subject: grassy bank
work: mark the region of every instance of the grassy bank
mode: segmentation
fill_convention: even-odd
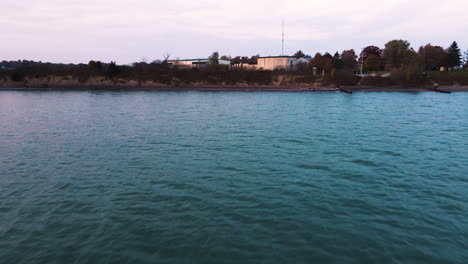
[[[42,88],[63,86],[64,87],[125,86],[167,86],[234,85],[273,86],[309,86],[313,87],[334,86],[352,86],[385,87],[393,86],[408,87],[420,87],[431,86],[435,83],[442,85],[468,85],[468,72],[428,72],[425,76],[418,71],[404,70],[394,70],[385,77],[378,75],[361,77],[349,72],[340,72],[333,71],[324,75],[315,75],[310,71],[274,71],[230,69],[226,67],[209,67],[202,69],[192,69],[188,70],[172,68],[164,64],[156,64],[138,63],[131,66],[118,66],[114,64],[90,65],[27,65],[11,70],[0,70],[0,86],[7,87],[27,87]]]

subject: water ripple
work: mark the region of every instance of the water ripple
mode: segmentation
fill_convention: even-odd
[[[414,263],[465,263],[467,258],[468,232],[468,187],[466,93],[456,93],[447,98],[434,93],[356,93],[351,96],[335,93],[221,93],[87,92],[50,92],[0,92],[0,258],[2,263]]]

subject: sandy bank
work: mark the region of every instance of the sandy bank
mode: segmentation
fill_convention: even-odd
[[[103,78],[92,78],[85,82],[80,82],[76,79],[70,78],[65,78],[52,77],[48,78],[33,78],[18,82],[0,80],[0,90],[26,90],[30,91],[37,90],[104,90],[127,91],[268,91],[291,92],[323,92],[327,91],[334,92],[338,91],[345,92],[365,91],[370,92],[411,92],[436,91],[430,87],[412,87],[390,86],[381,87],[379,86],[344,86],[340,87],[332,86],[316,86],[307,84],[283,85],[260,85],[238,84],[234,85],[180,84],[166,85],[150,81],[140,82],[133,80],[111,80]],[[468,91],[468,86],[441,86],[437,88],[441,91],[457,92],[462,91]]]
[[[355,92],[421,92],[428,91],[435,92],[435,90],[428,87],[400,87],[396,86],[386,87],[345,86],[339,88],[337,87],[325,87],[303,86],[285,86],[263,85],[195,85],[173,86],[152,85],[136,86],[114,85],[84,85],[44,86],[26,87],[18,85],[12,85],[10,86],[1,86],[0,90],[22,90],[26,91],[49,90],[98,90],[121,91],[214,91],[266,91],[289,92],[343,92],[343,89],[348,91]],[[464,92],[468,91],[468,86],[442,86],[437,88],[442,91],[459,92]]]

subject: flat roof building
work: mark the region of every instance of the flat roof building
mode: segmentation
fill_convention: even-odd
[[[182,60],[169,60],[166,62],[170,65],[175,65],[180,66],[184,68],[199,68],[206,67],[209,63],[209,59],[184,59]],[[230,66],[230,64],[231,64],[229,60],[219,60],[219,64],[221,65],[225,65]]]
[[[286,70],[293,70],[297,62],[297,58],[290,56],[270,56],[266,57],[259,57],[257,60],[257,64],[256,69],[271,70],[283,69]]]

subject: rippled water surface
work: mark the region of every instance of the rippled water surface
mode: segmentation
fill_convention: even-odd
[[[193,92],[38,92],[2,91],[0,95],[0,263],[468,263],[468,93],[443,94],[429,93],[357,93],[350,95],[339,93]]]

